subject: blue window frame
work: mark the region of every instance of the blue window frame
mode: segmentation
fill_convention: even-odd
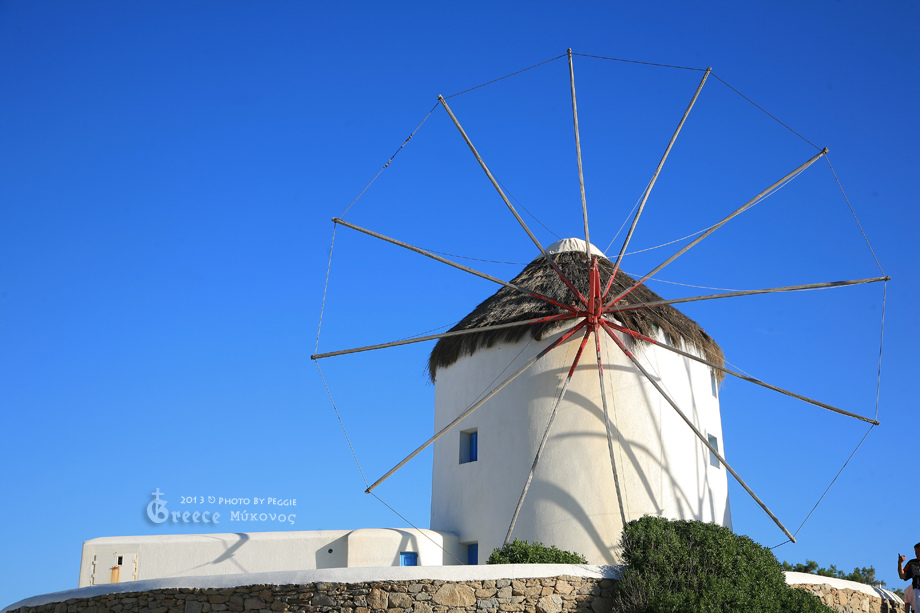
[[[478,565],[478,543],[471,543],[467,545],[467,565]]]
[[[718,451],[719,447],[718,438],[713,435],[709,434],[707,436],[709,444]],[[710,450],[709,454],[710,456],[710,465],[714,467],[719,468],[721,464],[715,454]]]
[[[460,464],[466,463],[478,461],[478,430],[474,429],[460,432]]]
[[[418,552],[400,552],[400,566],[418,566]]]

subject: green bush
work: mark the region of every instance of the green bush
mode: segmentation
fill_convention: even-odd
[[[833,563],[829,568],[819,567],[818,563],[812,560],[807,559],[805,564],[799,563],[793,564],[783,561],[782,566],[785,571],[799,572],[813,574],[821,576],[837,578],[871,585],[885,587],[885,581],[877,579],[876,575],[876,571],[873,566],[859,568],[857,566],[850,574],[838,569]]]
[[[487,560],[487,564],[586,564],[587,560],[583,555],[573,552],[559,550],[554,546],[548,547],[539,542],[530,543],[516,539],[512,542],[506,544],[501,548],[496,548]]]
[[[736,535],[724,527],[693,521],[673,521],[647,516],[626,525],[620,544],[621,553],[624,564],[621,581],[617,583],[615,611],[626,613],[703,613],[743,611],[747,613],[822,613],[832,611],[811,594],[786,586],[782,567],[770,551],[747,537]]]

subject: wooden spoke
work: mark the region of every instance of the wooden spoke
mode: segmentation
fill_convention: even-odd
[[[458,336],[514,327],[571,319],[578,315],[565,313],[557,315],[501,324],[497,324],[447,332],[439,334],[423,336],[386,343],[311,355],[310,358],[314,360],[342,355],[374,350]]]
[[[889,276],[881,277],[800,285],[752,290],[747,290],[700,296],[656,301],[652,302],[618,305],[614,305],[604,310],[605,313],[636,310],[664,305],[742,296],[811,290],[850,286],[891,280]]]
[[[430,252],[395,239],[361,227],[334,217],[333,222],[358,231],[368,235],[407,249],[466,272],[512,289],[567,310],[573,312],[576,310],[571,306],[535,292],[465,266],[442,257]]]
[[[590,250],[590,241],[583,170],[578,119],[575,88],[574,71],[572,56],[572,49],[567,49],[568,59],[573,116],[575,139],[578,172],[584,225],[586,262],[590,262],[591,257]]]

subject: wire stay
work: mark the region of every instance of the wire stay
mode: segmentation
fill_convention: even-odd
[[[495,83],[508,78],[522,73],[557,60],[567,56],[563,54],[550,59],[495,79],[467,89],[444,97],[449,99]]]
[[[437,102],[429,111],[424,118],[399,147],[390,157],[384,165],[374,176],[370,181],[340,215],[341,218],[346,214],[363,195],[367,190],[376,180],[384,170],[388,168],[395,158],[411,140],[417,132],[427,120],[437,107]]]

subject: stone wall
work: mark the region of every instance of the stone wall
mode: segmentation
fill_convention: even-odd
[[[266,613],[270,611],[364,613],[385,610],[389,613],[497,613],[501,612],[544,613],[578,612],[589,613],[609,613],[612,580],[563,576],[555,578],[450,582],[440,580],[396,581],[357,583],[318,583],[286,586],[260,585],[229,588],[178,588],[111,594],[17,609],[17,613],[101,613],[108,611],[124,613],[197,613],[259,611]]]
[[[813,593],[820,599],[822,603],[842,613],[901,613],[903,609],[903,602],[872,596],[863,592],[850,589],[835,587],[825,584],[807,584],[791,586]]]
[[[15,609],[16,613],[204,613],[220,612],[365,613],[381,612],[395,613],[611,613],[614,580],[567,576],[549,578],[531,578],[470,581],[448,581],[433,579],[347,583],[307,583],[299,585],[256,585],[222,588],[165,588],[139,592],[112,593]],[[841,613],[900,613],[902,605],[896,601],[873,597],[862,592],[817,584],[794,586],[815,593],[823,602]]]

